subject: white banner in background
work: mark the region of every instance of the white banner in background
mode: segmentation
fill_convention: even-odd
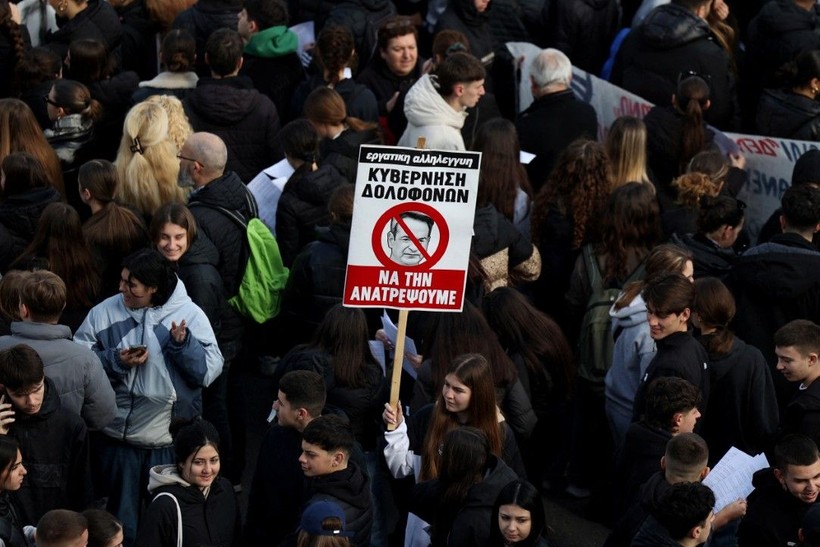
[[[762,225],[779,206],[782,195],[789,186],[795,161],[807,150],[820,148],[820,143],[732,133],[725,133],[725,140],[718,136],[715,141],[725,151],[741,152],[746,157],[746,169],[749,175],[748,182],[737,196],[747,204],[747,226],[754,242]],[[577,98],[591,105],[596,111],[599,123],[598,138],[602,141],[614,119],[625,115],[643,118],[654,104],[573,66],[572,88]],[[521,82],[519,100],[521,110],[526,109],[532,101],[529,83],[529,65],[532,59],[541,49],[531,43],[507,43],[508,48],[516,58],[524,58],[521,68]]]

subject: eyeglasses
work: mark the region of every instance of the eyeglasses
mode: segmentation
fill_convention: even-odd
[[[45,95],[41,98],[43,98],[44,102],[53,106],[56,108],[60,108],[60,105],[54,101],[50,99],[49,95]]]
[[[180,153],[178,153],[176,157],[181,160],[185,160],[190,161],[194,163],[196,163],[200,165],[204,165],[203,163],[198,160],[188,157],[185,156]]]

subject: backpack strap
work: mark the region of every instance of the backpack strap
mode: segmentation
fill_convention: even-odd
[[[152,502],[163,496],[170,497],[176,507],[177,517],[177,547],[183,547],[183,526],[181,510],[179,503],[176,497],[172,494],[168,492],[162,492],[156,495],[152,501]]]
[[[228,217],[243,230],[247,230],[247,223],[243,217],[239,212],[225,208],[221,206],[213,205],[201,202],[193,202],[189,204],[189,208],[194,207],[203,207],[218,211]]]
[[[591,244],[586,244],[582,249],[582,255],[587,274],[588,280],[593,292],[597,292],[603,289],[603,282],[600,270],[596,258],[595,258]]]

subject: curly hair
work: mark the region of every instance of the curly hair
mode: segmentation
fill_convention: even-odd
[[[179,170],[179,162],[176,157],[177,149],[168,136],[168,117],[164,109],[157,104],[144,102],[136,105],[130,110],[124,122],[122,139],[115,162],[120,180],[116,193],[117,199],[133,206],[146,215],[150,215],[165,202],[183,201],[184,196],[177,182]]]
[[[174,144],[179,152],[188,138],[194,132],[185,112],[181,100],[173,95],[152,95],[142,102],[157,104],[164,109],[168,118],[168,137]]]
[[[572,246],[579,249],[597,229],[595,225],[612,186],[612,179],[608,160],[603,145],[591,140],[579,139],[570,144],[559,157],[556,165],[545,184],[536,196],[532,224],[532,233],[536,242],[551,207],[571,218],[573,223]]]
[[[354,38],[350,30],[344,27],[336,25],[330,25],[323,28],[316,40],[315,51],[317,60],[325,72],[325,76],[327,83],[335,85],[340,81],[339,74],[344,68],[351,65],[355,54],[355,45]]]
[[[717,196],[720,191],[720,186],[715,183],[708,175],[701,173],[694,172],[682,175],[672,181],[672,186],[677,189],[678,199],[678,203],[687,209],[698,210],[702,197],[706,196],[713,197]]]

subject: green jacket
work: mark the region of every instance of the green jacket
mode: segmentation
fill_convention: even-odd
[[[283,56],[287,54],[294,53],[297,49],[298,43],[298,39],[297,35],[285,26],[274,26],[261,31],[250,36],[248,43],[244,46],[244,53],[265,58],[271,58]]]

